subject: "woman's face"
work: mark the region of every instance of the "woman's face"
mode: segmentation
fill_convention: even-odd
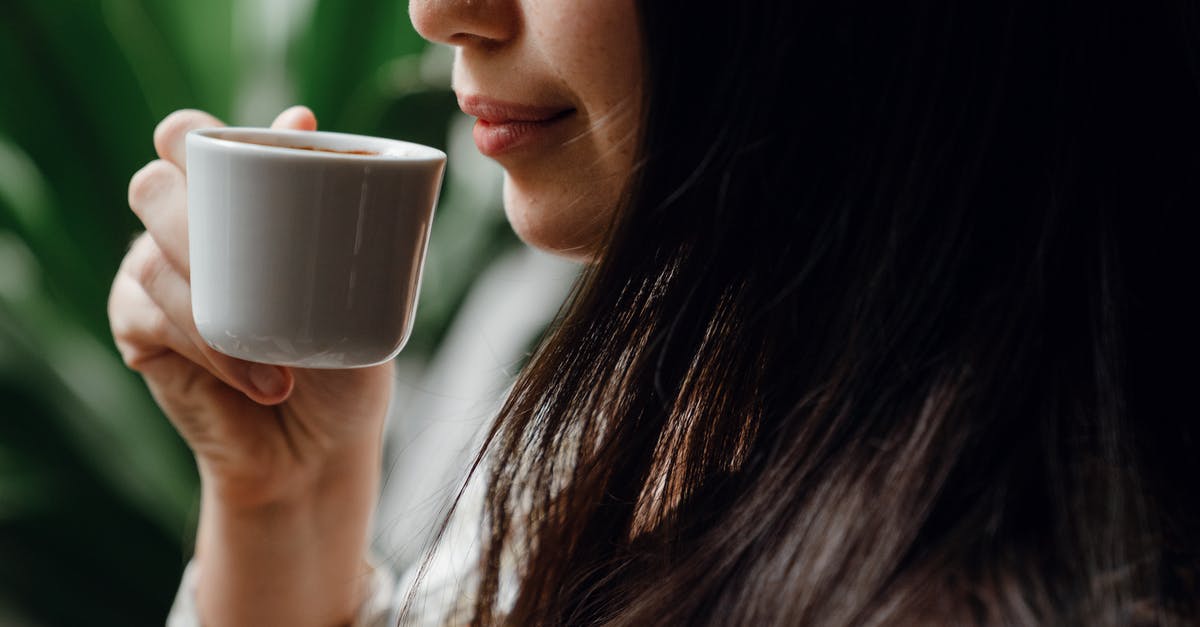
[[[633,0],[411,0],[410,13],[414,25],[424,38],[456,47],[453,87],[463,111],[477,118],[473,136],[480,151],[500,163],[505,170],[504,205],[513,228],[527,243],[562,255],[585,260],[593,257],[634,165],[641,105],[641,42]]]

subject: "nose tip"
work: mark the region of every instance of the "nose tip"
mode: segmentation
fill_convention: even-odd
[[[515,5],[515,0],[411,0],[409,6],[410,19],[418,33],[427,40],[459,47],[495,47],[514,38],[519,28],[519,11]]]

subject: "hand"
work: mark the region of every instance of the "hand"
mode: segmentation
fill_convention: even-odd
[[[192,129],[223,125],[217,119],[201,111],[186,110],[173,113],[159,124],[153,138],[159,159],[148,164],[131,178],[128,204],[146,227],[124,259],[111,290],[108,311],[114,340],[127,365],[141,374],[159,405],[195,454],[207,495],[210,490],[224,506],[249,508],[300,497],[338,472],[343,460],[378,450],[391,389],[392,364],[349,370],[305,370],[252,363],[221,354],[208,346],[200,336],[192,318],[189,276],[185,136]],[[311,110],[295,106],[279,115],[271,127],[312,130],[317,126]]]
[[[348,623],[362,599],[367,535],[378,488],[383,425],[391,393],[392,364],[349,370],[305,370],[257,364],[227,356],[209,348],[198,333],[191,311],[187,213],[185,134],[192,129],[222,125],[217,119],[198,111],[177,111],[163,120],[153,134],[159,157],[132,176],[128,202],[147,229],[129,250],[114,281],[109,300],[109,319],[116,344],[128,366],[141,373],[158,404],[195,453],[203,487],[195,559],[199,570],[196,597],[202,623],[228,625],[323,625]],[[294,106],[277,117],[272,128],[315,129],[317,122],[309,109]]]

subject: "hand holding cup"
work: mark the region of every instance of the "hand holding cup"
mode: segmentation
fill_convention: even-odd
[[[189,249],[189,198],[194,192],[185,152],[186,137],[192,130],[220,128],[221,122],[200,111],[179,111],[162,120],[155,132],[154,143],[159,157],[134,175],[129,186],[129,204],[147,229],[132,245],[115,279],[109,298],[109,318],[116,344],[128,366],[142,374],[156,400],[195,453],[204,483],[226,502],[252,506],[294,496],[337,473],[347,459],[377,459],[383,423],[390,397],[392,366],[388,359],[375,366],[342,369],[289,367],[263,363],[256,352],[234,357],[213,348],[193,318],[193,296],[212,297],[212,291],[193,294],[195,276],[206,276],[214,290],[228,288],[214,272],[234,272],[238,268],[213,266],[209,250]],[[278,130],[314,131],[317,122],[311,112],[299,106],[282,113],[271,127]],[[254,223],[263,235],[288,239],[294,227],[278,212]],[[200,319],[209,335],[230,336],[252,347],[253,335],[245,341],[235,336],[245,330],[232,323],[226,328],[213,327],[211,317]],[[255,302],[213,303],[219,313],[244,311]],[[229,192],[252,193],[245,187],[225,190],[232,210],[240,199]],[[320,250],[310,271],[318,274],[328,261]],[[378,346],[374,361],[389,356],[396,347]],[[352,202],[339,210],[355,215],[360,207]],[[262,278],[262,266],[239,270]],[[285,321],[304,321],[306,312],[298,311]],[[269,299],[294,292],[283,290],[256,304],[272,304]],[[387,237],[388,233],[363,233],[363,237]],[[268,268],[284,273],[308,269]],[[228,232],[231,241],[249,234]],[[309,322],[323,321],[313,310]],[[331,295],[312,293],[314,301]],[[293,181],[301,187],[317,181]],[[312,263],[301,255],[297,263]],[[318,233],[329,224],[306,233]],[[403,293],[406,285],[393,286]]]

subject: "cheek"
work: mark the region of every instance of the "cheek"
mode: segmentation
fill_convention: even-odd
[[[572,184],[547,185],[544,181],[520,179],[507,174],[504,183],[504,206],[507,217],[516,234],[529,245],[557,255],[581,261],[587,261],[595,257],[599,250],[606,227],[612,219],[618,199],[586,185]]]
[[[538,62],[573,99],[584,118],[578,135],[545,158],[506,163],[504,206],[513,229],[525,243],[558,255],[584,260],[596,257],[633,168],[638,140],[642,89],[641,49],[634,0],[526,0],[530,46]]]

